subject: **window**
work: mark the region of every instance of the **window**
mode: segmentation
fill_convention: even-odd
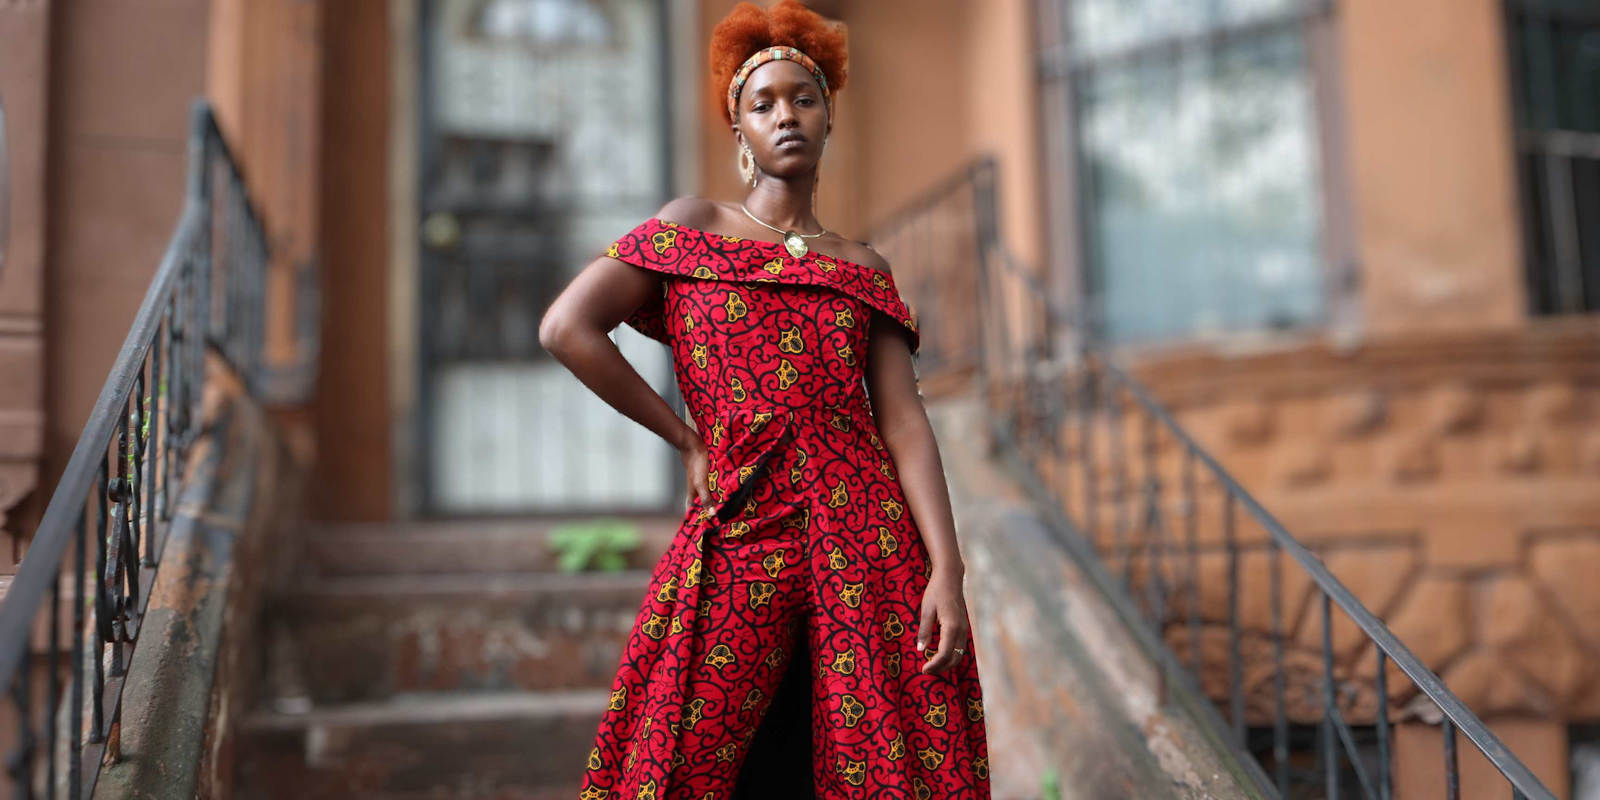
[[[1521,189],[1522,223],[1531,310],[1538,315],[1600,311],[1600,12],[1591,0],[1508,0],[1506,25]]]
[[[492,40],[524,43],[536,46],[567,44],[582,46],[597,46],[609,44],[612,38],[611,25],[602,10],[588,0],[489,0],[478,13],[476,25],[480,33]]]
[[[1324,320],[1327,268],[1323,245],[1318,113],[1311,68],[1309,25],[1323,15],[1322,5],[1298,0],[1046,0],[1046,32],[1041,66],[1047,114],[1058,123],[1047,132],[1062,163],[1051,172],[1067,185],[1053,190],[1072,198],[1051,208],[1076,207],[1076,241],[1054,243],[1076,249],[1078,282],[1096,309],[1099,335],[1113,342],[1167,340],[1306,326]]]
[[[681,473],[675,452],[650,431],[619,415],[546,354],[537,341],[538,320],[556,294],[611,241],[657,209],[670,197],[667,6],[658,0],[431,0],[419,6],[417,243],[419,308],[416,487],[419,511],[434,514],[519,513],[571,514],[624,509],[653,512],[673,509]],[[623,354],[659,392],[677,401],[668,353],[639,334],[619,329],[614,335]]]

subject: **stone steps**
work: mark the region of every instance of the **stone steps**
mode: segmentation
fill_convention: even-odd
[[[538,800],[575,798],[594,733],[609,694],[603,689],[569,691],[441,693],[391,697],[382,701],[338,704],[299,714],[253,712],[240,721],[240,757],[236,772],[235,794],[242,800],[350,798],[377,800]]]
[[[262,624],[267,670],[254,709],[241,720],[236,752],[235,791],[242,798],[373,798],[377,800],[569,800],[575,796],[625,640],[644,597],[650,571],[676,530],[676,517],[638,518],[643,544],[623,572],[568,574],[557,571],[549,536],[559,520],[458,521],[317,525],[304,536],[305,548],[292,585],[267,599]]]
[[[582,689],[608,687],[647,586],[648,572],[633,570],[621,573],[568,575],[556,573],[367,576],[314,579],[273,600],[271,610],[274,656],[268,697],[319,704],[378,700],[391,695],[420,692]]]
[[[425,521],[401,523],[319,523],[305,533],[301,575],[327,576],[505,573],[554,571],[556,553],[549,543],[552,532],[567,520],[557,518],[524,520]],[[629,568],[648,569],[659,557],[677,529],[678,518],[661,515],[628,518],[638,525],[643,545],[627,559]]]

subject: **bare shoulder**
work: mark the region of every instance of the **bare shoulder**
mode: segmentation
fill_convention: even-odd
[[[672,222],[691,227],[702,228],[715,224],[721,212],[718,204],[713,201],[696,196],[680,196],[668,202],[655,216],[663,221]]]
[[[876,271],[892,274],[889,262],[867,243],[841,237],[842,255],[848,260]]]

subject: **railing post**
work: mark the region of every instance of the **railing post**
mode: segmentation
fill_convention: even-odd
[[[1376,648],[1376,676],[1377,710],[1375,724],[1379,758],[1379,784],[1380,800],[1390,800],[1392,795],[1390,727],[1388,718],[1387,655],[1381,648]]]
[[[1460,790],[1460,781],[1455,726],[1447,715],[1441,722],[1441,731],[1443,743],[1444,764],[1446,773],[1446,800],[1459,800]]]
[[[214,124],[209,105],[197,101],[192,110],[190,157],[192,201],[202,210],[202,222],[195,236],[191,266],[194,270],[195,298],[191,347],[191,385],[194,393],[190,400],[195,405],[192,420],[199,423],[199,405],[203,400],[205,381],[205,356],[207,346],[215,334],[212,317],[214,254],[213,250],[214,222],[216,217],[212,163]],[[187,433],[191,438],[198,430],[192,430]]]
[[[1276,539],[1268,536],[1269,578],[1269,601],[1271,608],[1271,620],[1274,666],[1273,686],[1275,710],[1273,736],[1273,749],[1276,783],[1280,794],[1288,795],[1289,772],[1288,735],[1286,712],[1286,677],[1284,663],[1284,638],[1282,612],[1282,584],[1281,553]]]
[[[1339,798],[1339,777],[1340,769],[1334,722],[1336,710],[1336,690],[1333,670],[1331,636],[1331,603],[1327,592],[1321,592],[1319,596],[1323,669],[1323,693],[1324,707],[1321,726],[1325,774],[1326,796],[1332,800]]]

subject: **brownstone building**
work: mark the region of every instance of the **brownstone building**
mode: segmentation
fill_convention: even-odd
[[[966,386],[959,343],[977,334],[952,277],[933,282],[903,224],[931,191],[983,158],[997,165],[997,240],[1052,304],[1092,310],[1093,329],[1174,412],[1184,425],[1561,796],[1599,797],[1600,647],[1600,163],[1600,16],[1581,0],[1268,0],[1173,4],[1146,0],[817,0],[812,7],[851,26],[851,77],[823,166],[819,218],[847,236],[885,241],[937,345],[922,374],[933,400]],[[516,548],[508,542],[575,517],[622,514],[652,532],[670,521],[681,488],[671,452],[593,398],[537,348],[537,317],[551,297],[610,240],[678,194],[736,197],[735,153],[705,94],[702,48],[725,0],[0,0],[0,88],[9,208],[0,232],[0,518],[19,561],[165,245],[182,198],[187,103],[208,96],[241,159],[273,244],[265,353],[286,377],[316,357],[313,399],[273,411],[307,466],[309,555],[324,575],[385,575],[391,583],[360,588],[376,607],[415,590],[446,592],[403,568],[448,562],[467,575]],[[1410,798],[1437,784],[1437,728],[1415,719],[1396,727],[1396,785]],[[664,350],[622,330],[617,345],[665,393],[672,388]],[[1290,576],[1291,635],[1313,647],[1311,585]],[[1348,627],[1335,631],[1341,664],[1370,663],[1369,642]],[[498,634],[493,622],[459,640],[429,628],[432,646],[478,648]],[[598,614],[632,603],[627,585],[578,604]],[[307,594],[300,604],[352,602],[346,585]],[[360,634],[349,628],[306,634],[308,650]],[[1266,580],[1247,549],[1243,585],[1259,596]],[[1021,759],[1007,791],[1038,786]],[[574,686],[612,667],[603,648]],[[1245,605],[1244,627],[1264,631],[1260,607]]]

